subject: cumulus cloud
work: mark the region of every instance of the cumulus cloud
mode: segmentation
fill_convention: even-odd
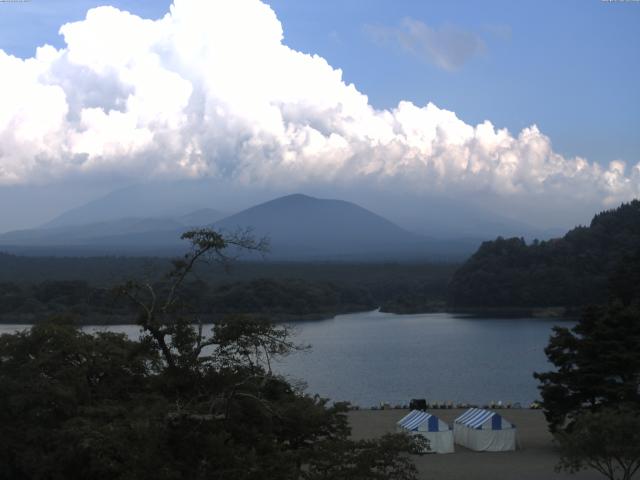
[[[66,48],[40,47],[33,58],[19,59],[0,51],[0,185],[45,183],[64,178],[118,175],[128,178],[164,178],[213,177],[244,186],[258,185],[289,190],[310,185],[368,185],[377,188],[397,188],[416,193],[453,192],[488,192],[501,195],[548,195],[556,192],[612,202],[640,194],[640,164],[630,167],[615,161],[607,168],[580,158],[566,158],[554,152],[549,139],[534,125],[515,135],[486,121],[476,126],[466,124],[453,113],[433,105],[419,106],[403,101],[390,110],[376,110],[356,87],[343,81],[341,72],[321,57],[292,50],[283,41],[283,28],[271,8],[257,0],[176,0],[168,13],[160,20],[146,20],[111,7],[91,9],[84,20],[61,26]],[[456,52],[454,58],[463,59],[464,53]]]
[[[366,30],[376,42],[396,44],[405,50],[438,67],[448,71],[455,71],[462,67],[467,61],[485,51],[485,44],[481,37],[472,32],[467,31],[451,25],[446,25],[440,28],[433,28],[423,22],[410,18],[405,18],[398,27],[375,26],[371,25],[367,26]]]

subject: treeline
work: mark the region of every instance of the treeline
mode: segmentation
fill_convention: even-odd
[[[405,283],[405,281],[377,283],[365,285],[294,279],[261,279],[212,285],[200,280],[186,283],[179,294],[185,309],[208,320],[215,320],[227,314],[252,314],[269,318],[273,321],[324,318],[343,313],[371,310],[381,306],[383,311],[398,313],[408,313],[418,311],[428,311],[436,306],[442,307],[446,290],[446,279],[432,279],[426,282]],[[85,324],[129,323],[134,321],[128,300],[114,287],[95,287],[84,281],[51,281],[34,284],[0,283],[0,321],[7,323],[37,323],[57,314],[74,314]],[[161,291],[167,286],[157,282],[154,287]]]
[[[117,313],[126,313],[126,309],[118,306],[118,297],[115,291],[111,289],[91,287],[86,281],[47,281],[37,284],[24,285],[10,282],[0,282],[0,318],[6,321],[33,321],[34,317],[53,315],[64,312],[75,314],[85,314],[90,313],[106,315]]]
[[[73,281],[80,280],[95,285],[113,285],[134,278],[144,277],[151,278],[159,278],[170,266],[170,259],[155,257],[125,257],[111,256],[89,257],[21,256],[0,251],[0,283],[9,282],[24,284],[34,284],[49,280],[62,281]]]
[[[450,277],[433,275],[426,275],[422,278],[395,282],[381,282],[369,286],[372,295],[383,312],[402,314],[425,313],[446,310],[447,287]]]
[[[521,238],[499,239],[483,243],[477,252],[463,265],[440,263],[237,262],[229,273],[206,265],[199,265],[194,272],[198,280],[184,286],[185,298],[193,312],[214,317],[231,313],[247,313],[264,315],[274,320],[323,317],[380,307],[383,311],[395,313],[413,313],[448,310],[564,308],[575,312],[585,305],[606,303],[612,281],[633,294],[640,282],[640,201],[636,200],[596,215],[588,226],[577,227],[559,239],[527,243]],[[132,279],[159,278],[171,263],[164,258],[100,257],[74,258],[28,257],[0,254],[0,321],[30,323],[51,314],[73,312],[92,322],[122,322],[128,313],[126,306],[114,293],[113,287]]]
[[[338,283],[382,284],[387,281],[397,283],[420,282],[431,279],[444,280],[445,285],[459,265],[455,263],[438,262],[296,262],[270,261],[267,253],[266,261],[235,261],[228,271],[205,264],[196,266],[195,275],[208,283],[214,284],[253,280],[261,278],[282,279],[299,279],[307,281],[324,281]],[[0,252],[0,282],[10,282],[26,284],[35,284],[48,280],[85,281],[92,285],[115,285],[131,279],[160,278],[171,266],[171,259],[159,257],[127,257],[111,256],[89,257],[34,257],[14,255]]]
[[[631,289],[638,284],[636,271],[640,271],[640,201],[634,200],[617,208],[596,214],[588,227],[578,227],[570,231],[562,238],[528,244],[521,238],[499,239],[483,243],[479,249],[455,274],[449,286],[449,305],[453,307],[547,307],[555,306],[574,307],[606,303],[611,282],[627,283]]]
[[[209,294],[200,296],[194,293],[189,295],[189,299],[199,302],[198,310],[216,312],[221,314],[242,313],[257,313],[265,315],[295,315],[299,316],[325,314],[332,314],[366,310],[375,308],[375,302],[369,291],[364,288],[350,285],[340,285],[328,282],[313,282],[301,280],[287,280],[258,279],[250,281],[222,285],[209,290]]]
[[[443,306],[446,298],[446,287],[458,265],[452,264],[418,263],[262,262],[236,262],[229,272],[211,265],[201,265],[195,268],[197,279],[183,285],[182,297],[192,311],[212,319],[231,313],[258,314],[276,320],[288,320],[322,318],[348,312],[368,310],[380,307],[385,311],[403,313],[432,310],[435,306]],[[130,323],[131,317],[128,302],[116,294],[115,288],[129,280],[145,283],[148,278],[162,278],[162,274],[170,265],[168,259],[158,258],[106,257],[28,257],[0,254],[0,321],[7,323],[34,323],[63,312],[78,315],[84,323]]]
[[[201,281],[196,281],[185,284],[180,294],[183,307],[210,320],[222,315],[235,313],[258,314],[277,320],[293,316],[303,318],[371,309],[377,307],[368,290],[352,286],[340,286],[326,282],[312,282],[297,280],[256,279],[252,281],[231,283],[213,286]],[[114,288],[93,287],[84,281],[47,281],[33,285],[20,285],[7,282],[0,284],[0,318],[6,322],[37,322],[56,314],[69,313],[79,316],[84,323],[116,323],[133,321],[129,301]],[[154,288],[162,291],[165,285],[155,283]]]

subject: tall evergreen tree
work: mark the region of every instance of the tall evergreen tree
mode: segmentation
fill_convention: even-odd
[[[543,407],[552,431],[564,430],[583,410],[597,410],[602,407],[628,404],[640,406],[640,310],[634,305],[625,307],[617,301],[606,307],[590,307],[576,326],[571,329],[556,327],[545,351],[549,359],[556,367],[555,371],[533,374],[541,383],[540,389],[543,400]]]

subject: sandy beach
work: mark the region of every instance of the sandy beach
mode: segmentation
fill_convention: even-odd
[[[555,449],[542,412],[538,410],[518,409],[499,410],[505,418],[517,426],[521,449],[517,451],[496,453],[472,451],[455,444],[455,453],[451,454],[415,456],[414,460],[420,472],[420,479],[439,480],[556,480],[565,479],[594,480],[605,478],[595,471],[584,471],[577,474],[555,473],[554,468],[558,460],[558,454]],[[352,436],[356,439],[373,438],[395,431],[395,425],[398,420],[408,413],[408,410],[360,410],[349,412],[349,418],[352,429]],[[446,409],[429,411],[450,424],[465,410]]]

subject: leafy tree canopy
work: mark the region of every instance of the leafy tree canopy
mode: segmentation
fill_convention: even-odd
[[[612,480],[630,480],[640,467],[640,296],[633,291],[638,286],[627,283],[638,275],[633,269],[621,268],[611,279],[611,299],[607,306],[588,308],[581,319],[572,329],[556,327],[545,352],[557,370],[533,375],[541,382],[540,389],[544,411],[550,427],[563,450],[559,468],[574,472],[590,466]]]
[[[630,480],[640,468],[640,410],[626,407],[614,408],[609,407],[596,412],[584,412],[576,420],[571,431],[557,435],[562,449],[562,456],[559,468],[575,473],[589,467],[595,469],[611,480]]]
[[[618,302],[606,307],[594,307],[587,309],[582,319],[571,329],[557,326],[545,351],[549,359],[556,367],[555,371],[534,374],[541,383],[540,389],[546,416],[553,431],[565,429],[583,410],[596,410],[605,406],[613,406],[623,403],[640,404],[640,312],[637,307],[624,307]]]
[[[523,238],[499,239],[483,243],[476,253],[456,272],[449,286],[449,304],[458,307],[508,307],[585,306],[589,304],[606,302],[609,295],[609,280],[617,271],[628,278],[632,271],[624,271],[631,261],[640,267],[640,200],[634,200],[615,209],[596,214],[588,227],[578,227],[570,231],[563,238],[527,244]],[[628,294],[638,293],[639,284],[636,280]]]
[[[175,263],[161,290],[150,284],[128,283],[120,289],[137,313],[142,336],[138,342],[114,333],[85,334],[64,319],[35,326],[27,332],[0,336],[0,479],[14,480],[133,479],[225,479],[250,480],[267,478],[276,480],[367,479],[413,480],[417,470],[405,454],[425,447],[405,435],[391,435],[372,441],[350,441],[345,404],[331,404],[325,399],[306,394],[271,370],[272,359],[299,348],[291,341],[287,328],[240,316],[225,319],[207,333],[189,311],[183,287],[196,262],[206,259],[226,263],[228,246],[262,250],[265,244],[247,235],[225,237],[214,232],[201,230],[185,235],[194,249]]]

